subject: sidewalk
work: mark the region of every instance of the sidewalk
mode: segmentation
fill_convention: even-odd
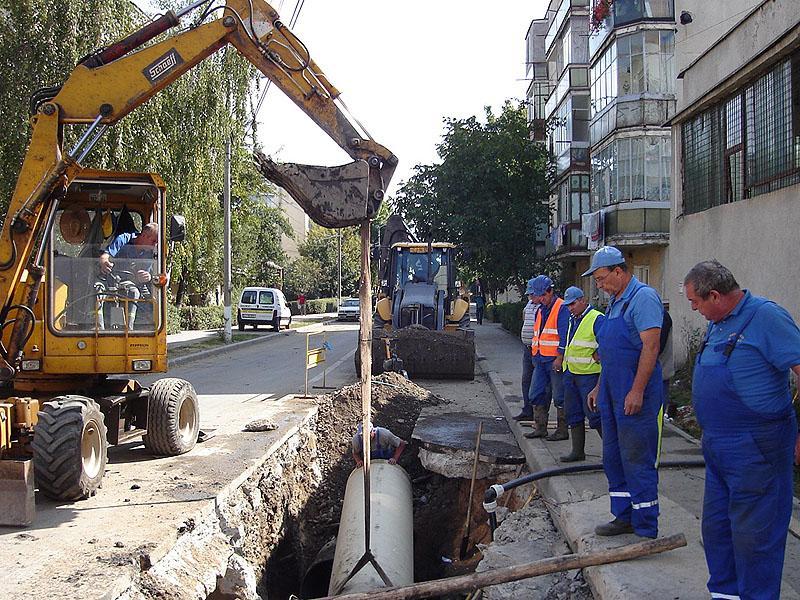
[[[693,600],[709,598],[706,583],[708,576],[700,533],[704,473],[702,469],[663,469],[659,473],[660,536],[685,533],[688,546],[650,558],[584,569],[584,575],[599,600],[640,598]],[[526,458],[530,471],[537,471],[564,465],[557,458],[568,453],[571,447],[569,441],[553,442],[526,439],[522,436],[531,429],[521,427],[510,418],[521,410],[521,377],[522,345],[519,338],[502,329],[501,325],[485,321],[482,326],[473,323],[480,368],[488,375],[494,393]],[[610,548],[640,540],[634,534],[613,538],[599,538],[593,532],[595,525],[611,520],[606,478],[601,471],[545,479],[537,484],[554,520],[574,551],[578,552]],[[796,500],[792,528],[788,537],[781,599],[800,598],[800,527],[798,504]],[[661,461],[672,461],[702,458],[699,443],[668,423],[664,426]],[[587,431],[586,462],[601,463],[601,440],[594,431]],[[551,408],[550,430],[555,426],[555,408]]]

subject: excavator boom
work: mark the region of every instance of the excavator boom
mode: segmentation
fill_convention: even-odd
[[[33,135],[0,235],[0,330],[13,323],[13,331],[2,336],[7,345],[0,345],[0,380],[12,380],[33,323],[33,311],[43,276],[43,255],[59,202],[71,182],[82,173],[84,159],[106,130],[214,52],[230,44],[287,95],[354,160],[350,164],[332,168],[300,165],[279,165],[262,156],[255,157],[259,168],[267,178],[284,187],[315,221],[328,227],[352,226],[374,216],[398,162],[395,156],[354,123],[339,99],[340,94],[312,58],[306,45],[283,24],[277,12],[265,0],[228,0],[218,19],[192,27],[151,45],[146,44],[180,23],[180,18],[209,1],[199,0],[177,13],[171,11],[115,44],[89,55],[78,64],[62,86],[38,91],[31,100]],[[63,127],[69,124],[87,124],[85,134],[68,152],[62,149]],[[25,286],[24,301],[14,304],[13,299],[22,280]]]

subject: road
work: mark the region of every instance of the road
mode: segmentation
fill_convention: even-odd
[[[284,396],[302,391],[305,379],[303,370],[306,342],[304,331],[278,335],[200,360],[189,362],[171,370],[168,375],[188,379],[199,394],[202,429],[215,429],[215,437],[196,446],[190,453],[176,457],[154,457],[148,454],[139,440],[111,448],[103,485],[94,497],[78,502],[57,502],[38,496],[36,521],[28,528],[0,528],[0,562],[8,568],[0,592],[0,600],[25,597],[58,599],[112,597],[114,588],[129,569],[138,570],[130,561],[144,548],[158,561],[160,551],[174,544],[177,527],[214,499],[225,485],[258,461],[285,432],[309,417],[314,403]],[[357,324],[333,324],[324,327],[331,349],[328,354],[328,384],[340,386],[355,381],[353,357],[357,336]],[[241,428],[253,419],[265,417],[280,425],[276,432],[244,433]],[[319,367],[309,371],[311,385],[321,383],[323,373]],[[141,379],[147,384],[159,376]]]
[[[306,347],[306,327],[304,331],[271,336],[269,340],[233,349],[227,353],[189,362],[169,370],[169,375],[187,380],[196,388],[201,404],[201,429],[215,429],[218,434],[237,431],[250,420],[259,417],[264,403],[292,393],[303,393],[305,381],[304,358]],[[323,331],[331,349],[327,352],[326,363],[309,371],[309,394],[316,394],[325,392],[312,386],[322,386],[323,366],[331,373],[325,375],[327,386],[339,387],[356,381],[353,356],[357,341],[358,323],[333,323],[312,328],[316,331]],[[310,337],[310,347],[319,346],[323,337],[316,335]],[[145,386],[164,375],[154,375],[140,379]]]

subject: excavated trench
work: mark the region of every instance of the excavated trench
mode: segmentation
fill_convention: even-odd
[[[351,435],[360,419],[360,391],[355,384],[318,400],[318,411],[286,436],[282,444],[259,466],[218,498],[212,510],[191,522],[168,555],[144,572],[121,598],[151,598],[228,600],[232,598],[253,599],[315,598],[326,595],[346,481],[354,466],[349,451]],[[473,496],[467,557],[459,559],[470,487],[470,479],[446,477],[426,470],[420,462],[416,445],[411,443],[399,462],[412,479],[414,514],[414,573],[416,582],[472,572],[482,557],[478,545],[488,543],[490,534],[481,503],[485,489],[496,481],[492,478],[478,479]],[[403,439],[409,440],[422,407],[448,402],[391,372],[377,377],[373,390],[373,421],[379,426],[388,426]],[[511,509],[517,508],[518,497],[510,495]]]

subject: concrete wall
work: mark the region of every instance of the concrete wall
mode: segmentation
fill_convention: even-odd
[[[674,337],[676,364],[680,364],[686,354],[686,333],[692,329],[705,327],[705,319],[692,312],[682,293],[682,281],[689,269],[701,260],[717,259],[731,270],[741,286],[751,290],[754,294],[768,297],[789,310],[796,321],[800,321],[800,307],[797,302],[798,286],[800,279],[800,258],[796,244],[800,230],[800,212],[796,208],[800,186],[792,186],[766,195],[744,200],[673,220],[669,256],[669,272],[667,286],[671,314],[675,325]]]

